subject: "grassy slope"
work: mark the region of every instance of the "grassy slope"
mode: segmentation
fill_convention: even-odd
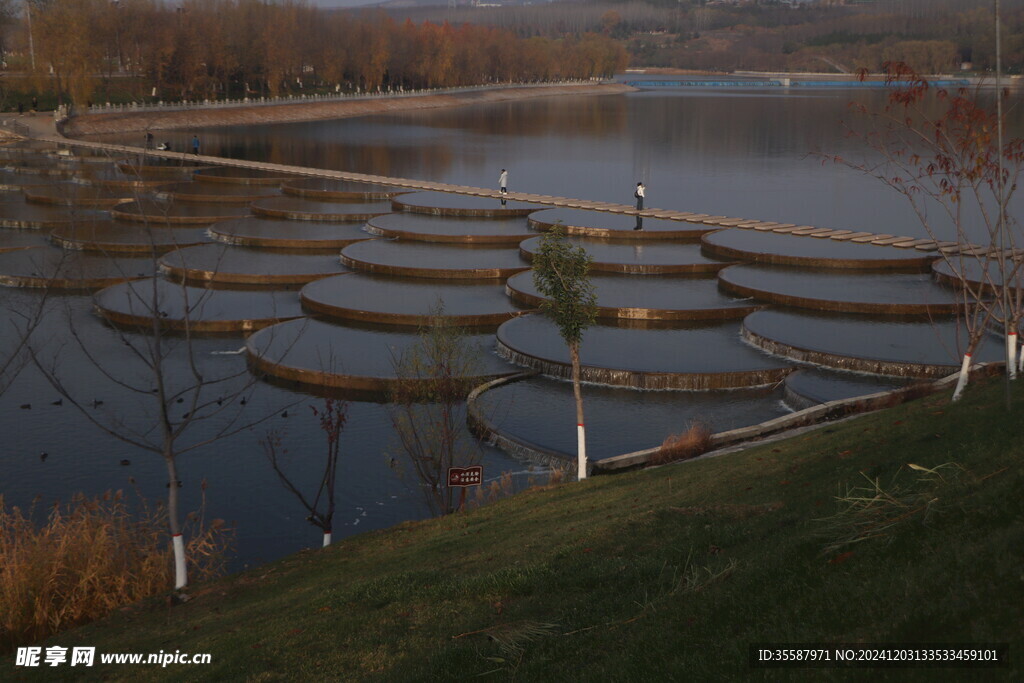
[[[991,671],[990,680],[1019,679],[1024,586],[1020,562],[1024,533],[1021,497],[1024,417],[1024,381],[1016,383],[1014,411],[1008,416],[1001,404],[1001,379],[973,389],[957,407],[939,396],[723,457],[529,492],[478,511],[346,539],[327,551],[306,552],[195,590],[192,602],[171,609],[158,600],[54,639],[57,645],[94,645],[102,652],[213,652],[213,665],[188,668],[123,667],[89,671],[118,680],[166,676],[211,679],[465,680],[491,671],[483,680],[693,680],[731,678],[747,673],[747,644],[760,641],[1010,641],[1014,668]],[[837,534],[819,519],[835,514],[837,486],[864,483],[862,473],[937,497],[928,514],[912,514],[879,537],[825,553],[822,548]],[[523,645],[522,657],[510,657],[484,634],[453,636],[527,620],[557,625]],[[946,485],[922,485],[906,463],[930,466],[956,461],[968,471]],[[935,679],[937,670],[875,670],[872,678]],[[0,672],[10,673],[10,660],[0,663]]]

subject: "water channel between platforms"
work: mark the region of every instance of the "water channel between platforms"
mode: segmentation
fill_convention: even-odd
[[[955,370],[961,333],[954,277],[934,264],[948,244],[917,238],[607,203],[350,172],[142,149],[130,146],[45,136],[0,148],[0,283],[13,309],[30,310],[42,300],[62,310],[47,326],[52,363],[69,373],[66,389],[89,395],[88,410],[112,416],[145,433],[154,412],[112,385],[97,366],[122,364],[144,382],[124,348],[147,340],[147,327],[196,332],[204,372],[223,372],[237,382],[249,368],[265,380],[246,398],[249,408],[277,414],[271,426],[308,458],[323,448],[309,408],[284,407],[320,394],[352,399],[349,430],[361,445],[343,492],[350,533],[420,515],[418,482],[393,476],[396,458],[386,402],[398,362],[420,344],[419,328],[439,316],[466,329],[477,360],[470,374],[481,382],[534,370],[542,374],[498,384],[478,396],[473,410],[506,440],[572,463],[576,431],[566,349],[553,326],[536,311],[544,301],[529,271],[540,235],[557,224],[592,257],[599,321],[585,333],[582,356],[590,454],[597,462],[651,447],[698,420],[720,432],[768,421],[797,409],[894,388]],[[54,390],[30,367],[0,398],[0,410],[19,419],[1,457],[19,459],[9,470],[31,482],[51,477],[57,460],[68,485],[88,489],[124,481],[125,467],[151,497],[162,487],[159,461],[128,447],[77,443],[89,422],[68,414]],[[261,464],[254,435],[223,450],[250,454],[242,465],[213,457],[190,465],[222,488],[221,510],[250,510],[261,497],[279,499],[273,475],[249,479]],[[489,448],[483,459],[491,476],[505,469],[529,477],[523,464]],[[296,534],[295,512],[281,504],[272,526],[278,535]],[[66,340],[68,327],[96,349],[84,350]],[[214,423],[198,427],[197,443],[217,432]],[[23,505],[35,491],[15,489],[13,498]],[[246,561],[261,557],[251,538]],[[996,360],[991,343],[978,360]],[[186,498],[196,503],[195,480]]]

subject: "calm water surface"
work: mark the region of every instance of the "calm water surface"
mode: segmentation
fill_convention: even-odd
[[[848,106],[853,100],[879,110],[885,104],[886,92],[831,89],[776,91],[663,89],[621,95],[540,99],[327,121],[199,130],[206,152],[225,156],[494,188],[501,168],[509,169],[509,190],[631,204],[636,181],[647,184],[647,206],[828,227],[914,235],[923,232],[904,198],[875,180],[815,155],[819,153],[857,161],[866,158],[863,142],[845,136],[844,121],[855,119]],[[1010,108],[1008,135],[1019,135],[1024,128],[1024,109]],[[178,149],[184,148],[193,131],[167,133]]]
[[[921,232],[904,200],[875,181],[812,156],[815,151],[858,159],[862,147],[842,134],[850,99],[880,105],[885,94],[865,91],[722,92],[710,91],[643,91],[623,96],[542,99],[332,121],[198,130],[206,154],[496,188],[499,170],[510,169],[510,190],[630,203],[636,181],[646,182],[650,207],[917,236]],[[290,451],[295,474],[307,486],[313,483],[323,438],[308,407],[318,400],[296,390],[259,382],[248,399],[249,414],[270,416],[265,424],[181,456],[185,508],[197,506],[205,479],[209,516],[226,518],[238,526],[237,568],[318,544],[319,533],[304,521],[305,513],[280,486],[263,455],[259,440],[271,429],[282,435]],[[150,498],[163,498],[166,478],[160,458],[107,436],[64,402],[36,369],[28,367],[0,399],[0,490],[7,504],[28,506],[37,495],[45,502],[135,485]],[[378,403],[353,401],[343,441],[336,533],[337,537],[427,515],[418,482],[391,469],[392,437],[385,406]],[[771,395],[636,392],[590,387],[594,416],[629,416],[635,430],[610,429],[595,447],[602,457],[659,443],[665,434],[716,410],[714,422],[726,428],[784,413],[779,390]],[[69,295],[58,298],[43,331],[50,340],[48,360],[60,364],[67,382],[85,398],[103,402],[89,413],[97,419],[119,418],[135,433],[149,434],[155,418],[147,396],[119,391],[66,335],[70,320],[100,359],[144,385],[146,374],[124,359],[124,344],[91,313],[91,296]],[[571,452],[574,430],[570,421],[550,417],[572,412],[567,383],[536,379],[495,395],[490,407],[507,411],[494,417],[524,437]],[[203,372],[244,375],[244,356],[230,354],[244,343],[240,335],[196,340]],[[484,462],[488,477],[527,468],[497,451],[488,450]],[[0,295],[7,304],[31,306],[38,293],[4,289]],[[160,134],[180,150],[186,147],[194,130]],[[215,425],[199,425],[186,436],[191,444],[212,436]],[[828,399],[827,372],[814,393]],[[135,134],[106,138],[138,144]],[[190,205],[175,210],[190,217],[200,209]],[[1021,113],[1014,111],[1013,131],[1021,131]],[[11,334],[0,330],[0,343],[10,342]]]

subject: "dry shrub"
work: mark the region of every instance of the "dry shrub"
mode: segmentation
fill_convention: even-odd
[[[549,477],[547,486],[556,486],[566,482],[568,479],[568,473],[566,469],[558,466],[553,466],[549,472]]]
[[[512,473],[506,471],[501,474],[499,478],[493,480],[487,485],[476,486],[474,489],[474,499],[469,503],[477,507],[481,507],[486,504],[494,502],[502,498],[510,496],[515,493],[513,483]]]
[[[0,495],[0,653],[24,644],[38,642],[55,633],[101,618],[119,607],[169,589],[173,584],[173,558],[165,506],[152,506],[140,497],[133,513],[122,491],[108,492],[93,499],[77,493],[67,505],[53,504],[44,524],[36,524],[31,509],[27,514],[17,507],[8,508]],[[232,534],[221,519],[205,523],[201,512],[188,515],[184,532],[192,578],[202,581],[223,573]]]
[[[652,454],[649,460],[650,465],[659,465],[694,458],[708,451],[711,444],[712,431],[708,425],[700,422],[696,422],[691,424],[685,432],[668,436],[659,449]]]

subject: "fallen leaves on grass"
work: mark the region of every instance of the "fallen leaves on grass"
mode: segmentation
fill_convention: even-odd
[[[849,559],[854,555],[854,551],[848,551],[831,558],[828,562],[835,565],[843,563]]]

